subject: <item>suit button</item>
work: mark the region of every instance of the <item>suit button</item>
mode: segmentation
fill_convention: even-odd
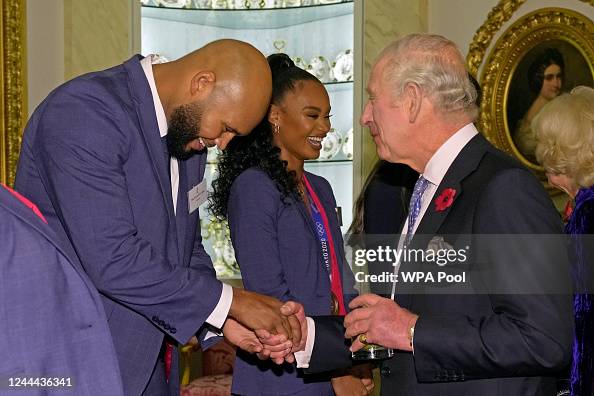
[[[386,366],[382,366],[380,370],[380,372],[381,376],[385,377],[389,377],[391,373],[391,369],[390,368]]]
[[[173,334],[175,334],[177,331],[175,327],[173,328],[171,328],[170,332]]]
[[[165,330],[170,330],[171,326],[170,328],[169,324],[165,324],[164,327]]]
[[[158,317],[154,316],[153,315],[152,319],[154,322],[158,322]]]

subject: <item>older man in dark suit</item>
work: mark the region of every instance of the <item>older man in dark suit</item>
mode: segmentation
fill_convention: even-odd
[[[18,394],[20,390],[27,394],[42,394],[111,395],[115,396],[124,395],[116,356],[105,314],[98,292],[82,269],[78,260],[64,249],[41,213],[34,204],[8,188],[0,185],[0,335],[0,350],[2,354],[0,361],[0,394]]]
[[[430,241],[442,236],[446,246],[465,249],[468,255],[465,263],[453,262],[444,267],[414,261],[400,265],[400,273],[412,269],[427,273],[441,269],[468,272],[466,287],[435,288],[424,284],[402,290],[402,284],[396,284],[394,300],[372,295],[362,295],[351,302],[352,311],[344,321],[347,337],[356,337],[350,350],[358,350],[366,343],[375,343],[398,350],[396,355],[384,363],[382,369],[382,394],[423,395],[555,395],[555,373],[567,365],[570,357],[572,326],[569,275],[562,240],[553,238],[551,244],[518,246],[518,240],[535,241],[535,235],[562,233],[560,218],[539,182],[527,169],[489,144],[477,131],[472,123],[476,115],[476,92],[468,78],[463,58],[454,44],[441,36],[417,34],[405,37],[386,48],[373,68],[367,88],[369,98],[360,121],[369,128],[381,159],[409,165],[421,174],[415,186],[407,219],[402,230],[401,245],[426,250]],[[344,331],[340,319],[327,318],[308,318],[308,338],[305,350],[296,354],[300,366],[315,372],[350,364],[350,355],[340,336]],[[500,240],[488,236],[503,235]]]

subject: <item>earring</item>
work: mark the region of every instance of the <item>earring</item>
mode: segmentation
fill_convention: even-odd
[[[277,124],[273,124],[273,131],[275,134],[279,134],[280,132],[280,126]]]

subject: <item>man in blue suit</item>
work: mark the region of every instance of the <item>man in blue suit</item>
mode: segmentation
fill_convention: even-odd
[[[2,354],[0,361],[0,394],[16,394],[15,390],[29,389],[26,395],[43,393],[49,389],[57,394],[95,395],[100,394],[117,396],[124,395],[114,347],[99,294],[88,277],[83,271],[77,258],[71,256],[62,249],[54,233],[36,207],[18,194],[0,185],[0,269],[0,348]],[[30,378],[39,386],[23,386],[22,380]],[[47,378],[57,379],[56,384],[49,386]]]
[[[233,40],[219,40],[172,62],[162,64],[157,56],[135,56],[119,66],[75,78],[54,90],[35,111],[26,127],[16,178],[16,188],[37,203],[61,241],[79,258],[85,271],[101,294],[118,357],[125,395],[179,394],[176,344],[185,343],[196,333],[204,334],[210,328],[221,330],[228,316],[250,329],[260,329],[287,335],[297,342],[301,336],[296,319],[281,316],[279,300],[223,285],[216,279],[212,264],[201,243],[198,208],[206,197],[203,179],[207,146],[217,145],[222,150],[234,136],[248,134],[265,114],[271,95],[271,75],[265,57],[249,44]]]

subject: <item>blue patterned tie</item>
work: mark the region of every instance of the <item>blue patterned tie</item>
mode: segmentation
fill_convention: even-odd
[[[413,192],[410,203],[408,217],[408,223],[407,234],[405,240],[405,244],[408,245],[412,238],[413,234],[413,228],[418,217],[420,213],[421,207],[421,199],[424,192],[429,185],[429,181],[422,176],[421,175],[415,184]]]

